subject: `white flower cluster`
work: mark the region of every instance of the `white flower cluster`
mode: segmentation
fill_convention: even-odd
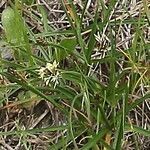
[[[39,77],[42,78],[47,86],[48,84],[49,86],[50,82],[53,82],[54,84],[54,89],[58,83],[59,85],[59,80],[61,76],[60,77],[60,73],[58,69],[57,70],[58,64],[56,61],[56,60],[52,63],[47,63],[45,67],[41,67],[38,71],[40,73],[37,73],[41,76]]]

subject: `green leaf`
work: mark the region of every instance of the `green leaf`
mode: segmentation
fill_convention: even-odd
[[[28,58],[29,58],[30,63],[33,65],[34,63],[34,61],[32,57],[32,51],[30,46],[28,37],[27,33],[27,29],[25,25],[25,23],[21,15],[20,10],[19,11],[16,7],[10,8],[12,7],[7,7],[2,13],[2,23],[5,33],[7,40],[10,43],[16,47],[14,53],[14,57],[15,55],[16,60],[23,61]],[[22,52],[25,50],[26,54]],[[28,56],[30,57],[27,57]]]
[[[115,144],[115,148],[113,149],[117,150],[120,150],[122,145],[123,136],[124,130],[123,120],[122,117],[123,119],[122,115],[119,120],[118,118],[118,124],[116,134],[116,138],[114,144]]]
[[[142,128],[135,125],[125,124],[125,130],[129,132],[132,132],[130,131],[135,132],[136,132],[145,136],[150,137],[150,130],[149,129],[147,130]]]
[[[56,57],[57,61],[63,60],[64,58],[73,52],[75,48],[77,43],[75,38],[65,38],[67,39],[63,39],[60,43],[60,46],[65,48],[63,49],[65,50],[59,49],[57,49],[56,53]]]
[[[86,60],[87,58],[88,63],[91,63],[91,55],[94,48],[95,44],[96,43],[94,34],[96,33],[97,27],[97,21],[99,16],[98,13],[98,6],[96,9],[96,13],[94,18],[94,22],[92,26],[92,30],[89,38],[88,45],[88,49],[85,50]]]
[[[51,132],[64,130],[68,128],[68,126],[67,126],[61,125],[63,126],[56,126],[44,128],[38,128],[26,130],[18,130],[14,131],[0,132],[0,136],[3,135],[13,135],[25,133],[29,134],[33,133],[31,134],[35,133],[42,132]]]
[[[95,146],[98,141],[102,139],[104,135],[108,132],[108,129],[104,128],[99,131],[101,132],[96,133],[98,134],[93,135],[91,139],[89,140],[87,144],[86,144],[80,149],[83,150],[87,150]]]
[[[80,73],[73,71],[63,71],[61,72],[62,74],[63,79],[69,80],[74,82],[78,84],[80,84],[82,79],[82,77]]]
[[[43,22],[45,32],[48,32],[49,29],[48,22],[47,16],[48,18],[46,10],[45,11],[44,6],[39,5],[38,7],[41,13],[42,17],[42,24]]]
[[[16,35],[14,34],[16,34],[15,31],[17,29],[13,28],[16,26],[15,19],[15,14],[14,10],[10,7],[7,7],[2,13],[1,21],[6,35],[6,37],[9,43],[10,41],[11,43],[12,39],[13,41]]]
[[[65,95],[65,97],[72,100],[73,98],[74,100],[74,96],[75,97],[77,93],[76,94],[75,89],[74,91],[71,87],[67,86],[57,86],[57,90],[63,95]]]

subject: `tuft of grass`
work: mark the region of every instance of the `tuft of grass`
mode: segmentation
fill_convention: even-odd
[[[44,1],[34,2],[16,0],[2,7],[4,9],[1,15],[1,24],[3,32],[1,36],[0,53],[1,51],[0,68],[0,113],[2,114],[0,118],[0,149],[8,147],[14,150],[17,146],[20,149],[79,149],[83,150],[92,149],[114,150],[127,149],[145,149],[150,146],[142,143],[147,143],[150,136],[149,125],[150,125],[149,110],[150,102],[149,53],[150,44],[147,31],[149,28],[149,17],[148,2],[143,0],[135,3],[128,1],[117,1],[105,2],[101,0],[93,2],[88,0],[77,3],[71,0],[65,0],[49,2]]]

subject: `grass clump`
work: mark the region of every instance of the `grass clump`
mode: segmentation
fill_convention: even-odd
[[[149,11],[144,1],[140,1],[133,4],[131,0],[122,2],[113,0],[111,2],[97,1],[93,2],[85,1],[78,3],[66,0],[49,2],[43,1],[42,3],[38,2],[21,1],[17,1],[6,3],[1,6],[4,10],[1,14],[1,24],[3,32],[1,39],[1,49],[0,72],[1,76],[0,89],[1,94],[0,99],[1,122],[0,127],[1,149],[9,148],[30,149],[79,149],[83,150],[92,149],[112,149],[116,150],[127,149],[146,149],[150,148],[148,141],[150,134],[149,127],[150,123],[149,118],[149,100],[150,96],[149,87],[149,50],[150,46],[148,34],[149,22]]]

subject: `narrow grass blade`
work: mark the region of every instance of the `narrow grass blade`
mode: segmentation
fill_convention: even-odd
[[[91,139],[87,142],[88,143],[84,145],[81,149],[82,150],[87,150],[95,146],[97,142],[101,140],[102,138],[109,130],[105,128],[104,128],[100,130],[97,134],[93,135]]]
[[[150,129],[147,130],[142,128],[135,125],[125,124],[125,131],[130,132],[135,132],[140,134],[144,136],[150,137]]]
[[[89,38],[88,45],[87,47],[89,48],[85,49],[85,55],[87,60],[90,65],[91,62],[91,55],[93,50],[95,46],[95,42],[96,42],[94,34],[96,33],[97,29],[97,21],[99,16],[98,9],[99,5],[98,7],[98,4],[96,10],[94,20],[92,27],[92,30]]]
[[[18,130],[14,131],[0,132],[0,136],[3,135],[13,135],[25,133],[27,134],[31,134],[43,132],[51,132],[63,130],[68,129],[68,126],[56,126],[52,127],[42,128],[38,128],[27,130]]]

